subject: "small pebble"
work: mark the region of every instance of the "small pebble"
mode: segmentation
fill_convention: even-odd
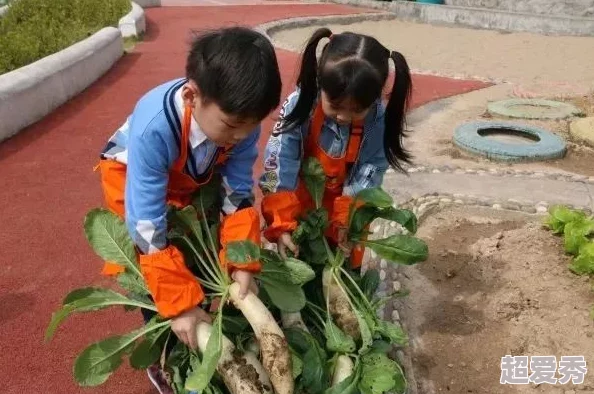
[[[438,174],[442,172],[438,169],[435,169],[431,172],[434,174]]]
[[[450,364],[452,363],[446,365],[450,368],[453,368],[454,366],[454,364]]]
[[[370,256],[371,254],[371,259],[376,259],[377,257],[377,253],[373,251],[371,251]]]
[[[537,213],[547,213],[548,211],[547,207],[540,205],[536,207],[536,209]]]
[[[443,203],[447,204],[452,202],[453,201],[449,198],[442,198],[441,197],[440,202]]]
[[[387,261],[384,259],[383,258],[380,262],[380,268],[382,269],[386,269],[387,267]]]
[[[382,279],[382,281],[386,279],[386,271],[384,270],[380,270],[380,274],[379,275],[381,281]]]
[[[459,205],[464,204],[464,201],[460,199],[458,199],[454,201],[454,203]]]
[[[393,322],[397,322],[401,320],[400,319],[399,312],[397,310],[393,310],[392,313],[392,320]]]
[[[401,289],[401,283],[398,281],[394,281],[392,285],[394,293],[395,292],[399,292]]]
[[[492,207],[493,209],[497,209],[498,210],[502,209],[502,205],[497,203],[495,204],[493,204]]]

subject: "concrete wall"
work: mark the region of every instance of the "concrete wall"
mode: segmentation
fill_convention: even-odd
[[[99,77],[109,70],[112,66],[123,54],[123,45],[121,33],[117,28],[108,27],[101,30],[90,37],[65,49],[26,66],[5,74],[0,75],[0,141],[10,137],[26,127],[39,120],[95,82]]]
[[[594,16],[594,0],[445,0],[445,4],[464,7],[488,8],[514,12],[533,13],[561,16],[562,15],[583,17]]]
[[[156,7],[160,7],[161,5],[161,0],[136,0],[135,2],[139,5],[144,8]]]
[[[416,22],[470,27],[495,30],[531,32],[540,34],[557,35],[594,36],[594,17],[590,18],[563,16],[553,16],[534,13],[527,14],[487,8],[475,8],[424,4],[411,1],[394,0],[390,2],[373,0],[330,0],[336,3],[379,9],[391,12],[397,15],[398,19]]]

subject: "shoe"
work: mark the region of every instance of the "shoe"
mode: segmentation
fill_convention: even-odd
[[[151,365],[147,370],[147,374],[150,380],[153,384],[160,394],[175,394],[172,388],[169,384],[162,369],[157,365]]]

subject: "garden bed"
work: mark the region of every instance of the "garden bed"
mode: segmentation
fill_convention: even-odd
[[[568,269],[569,257],[564,254],[562,240],[543,228],[537,216],[508,211],[496,211],[485,208],[456,207],[446,209],[428,217],[420,227],[418,235],[428,242],[430,253],[429,260],[417,266],[401,268],[399,278],[412,295],[397,304],[403,323],[411,338],[411,346],[406,350],[412,361],[418,394],[447,393],[574,393],[568,390],[594,390],[594,379],[586,374],[584,385],[500,385],[501,357],[506,355],[521,356],[550,356],[584,356],[589,363],[594,350],[592,336],[594,325],[588,312],[593,298],[588,281],[571,273]]]

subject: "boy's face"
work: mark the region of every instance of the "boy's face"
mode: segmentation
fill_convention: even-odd
[[[332,102],[323,90],[321,92],[321,102],[323,111],[325,115],[340,124],[350,124],[354,121],[364,119],[371,108],[359,109],[356,104],[351,98],[347,98],[339,102]]]
[[[182,94],[185,104],[191,106],[194,118],[207,138],[212,141],[217,145],[223,147],[228,147],[236,144],[248,137],[251,133],[258,125],[261,121],[254,119],[241,119],[223,112],[218,105],[213,102],[209,102],[202,99],[196,86],[191,81],[183,87]]]

